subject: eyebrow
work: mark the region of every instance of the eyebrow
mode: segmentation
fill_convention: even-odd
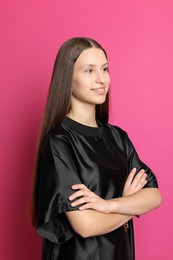
[[[86,64],[79,69],[81,69],[85,67],[96,67],[96,65],[94,64]],[[100,67],[103,67],[109,64],[108,63],[107,61],[106,63],[105,63]]]

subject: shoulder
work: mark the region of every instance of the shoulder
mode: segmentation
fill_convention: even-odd
[[[125,152],[128,157],[133,153],[131,152],[136,152],[134,146],[129,137],[126,131],[125,131],[121,128],[118,126],[117,126],[110,124],[106,124],[107,131],[109,131],[109,135],[112,135],[113,139],[116,143],[119,148]]]
[[[126,140],[127,136],[128,136],[126,131],[124,130],[120,127],[116,125],[108,124],[104,124],[104,126],[107,132],[109,131],[109,133],[110,133],[114,136],[123,140]]]
[[[131,146],[131,142],[128,135],[126,131],[120,127],[116,125],[108,124],[104,124],[104,128],[107,135],[111,138],[113,142],[115,142],[118,147],[126,153],[127,153],[127,152]]]
[[[70,134],[68,129],[64,123],[63,125],[63,121],[62,123],[58,124],[55,128],[51,130],[45,138],[44,140],[47,141],[52,142],[50,143],[65,141],[63,142],[68,142],[68,141],[70,138]]]
[[[69,147],[70,141],[69,134],[65,127],[64,127],[62,123],[61,123],[58,125],[48,133],[48,135],[44,138],[42,146],[42,152],[46,151],[47,152],[51,152],[51,153]]]

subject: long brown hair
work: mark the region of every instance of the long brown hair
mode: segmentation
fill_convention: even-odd
[[[48,94],[47,101],[44,112],[38,145],[36,160],[35,168],[35,172],[33,184],[32,199],[32,223],[34,227],[36,225],[37,217],[37,191],[39,167],[39,161],[40,153],[43,141],[46,135],[57,125],[65,118],[70,109],[71,95],[71,86],[73,71],[74,64],[82,52],[87,49],[93,47],[101,49],[105,54],[107,59],[107,55],[105,51],[101,46],[101,45],[94,40],[89,38],[80,37],[76,37],[66,41],[60,48],[56,58],[53,71]],[[96,117],[101,121],[108,122],[109,99],[108,94],[104,103],[100,105],[96,105]]]

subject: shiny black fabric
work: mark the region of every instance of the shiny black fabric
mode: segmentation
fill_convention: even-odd
[[[123,227],[104,235],[87,238],[83,238],[74,232],[69,223],[64,213],[66,211],[77,210],[78,208],[72,208],[68,199],[73,192],[71,186],[77,183],[83,183],[91,190],[103,198],[108,199],[119,197],[121,196],[126,178],[131,169],[135,167],[139,170],[143,167],[148,175],[146,187],[157,187],[157,181],[154,174],[145,164],[141,162],[133,146],[126,133],[118,127],[100,123],[100,127],[96,128],[85,126],[74,121],[69,118],[67,118],[46,137],[42,149],[42,153],[40,157],[40,164],[38,190],[38,214],[37,231],[43,238],[43,245],[42,260],[134,260],[133,223],[129,221],[130,231],[126,232]]]

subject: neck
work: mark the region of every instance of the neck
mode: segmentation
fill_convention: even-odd
[[[68,114],[66,115],[70,118],[73,119],[73,120],[85,125],[93,127],[98,127],[95,116],[95,105],[93,110],[93,108],[81,109],[83,108],[77,109],[71,108]]]

